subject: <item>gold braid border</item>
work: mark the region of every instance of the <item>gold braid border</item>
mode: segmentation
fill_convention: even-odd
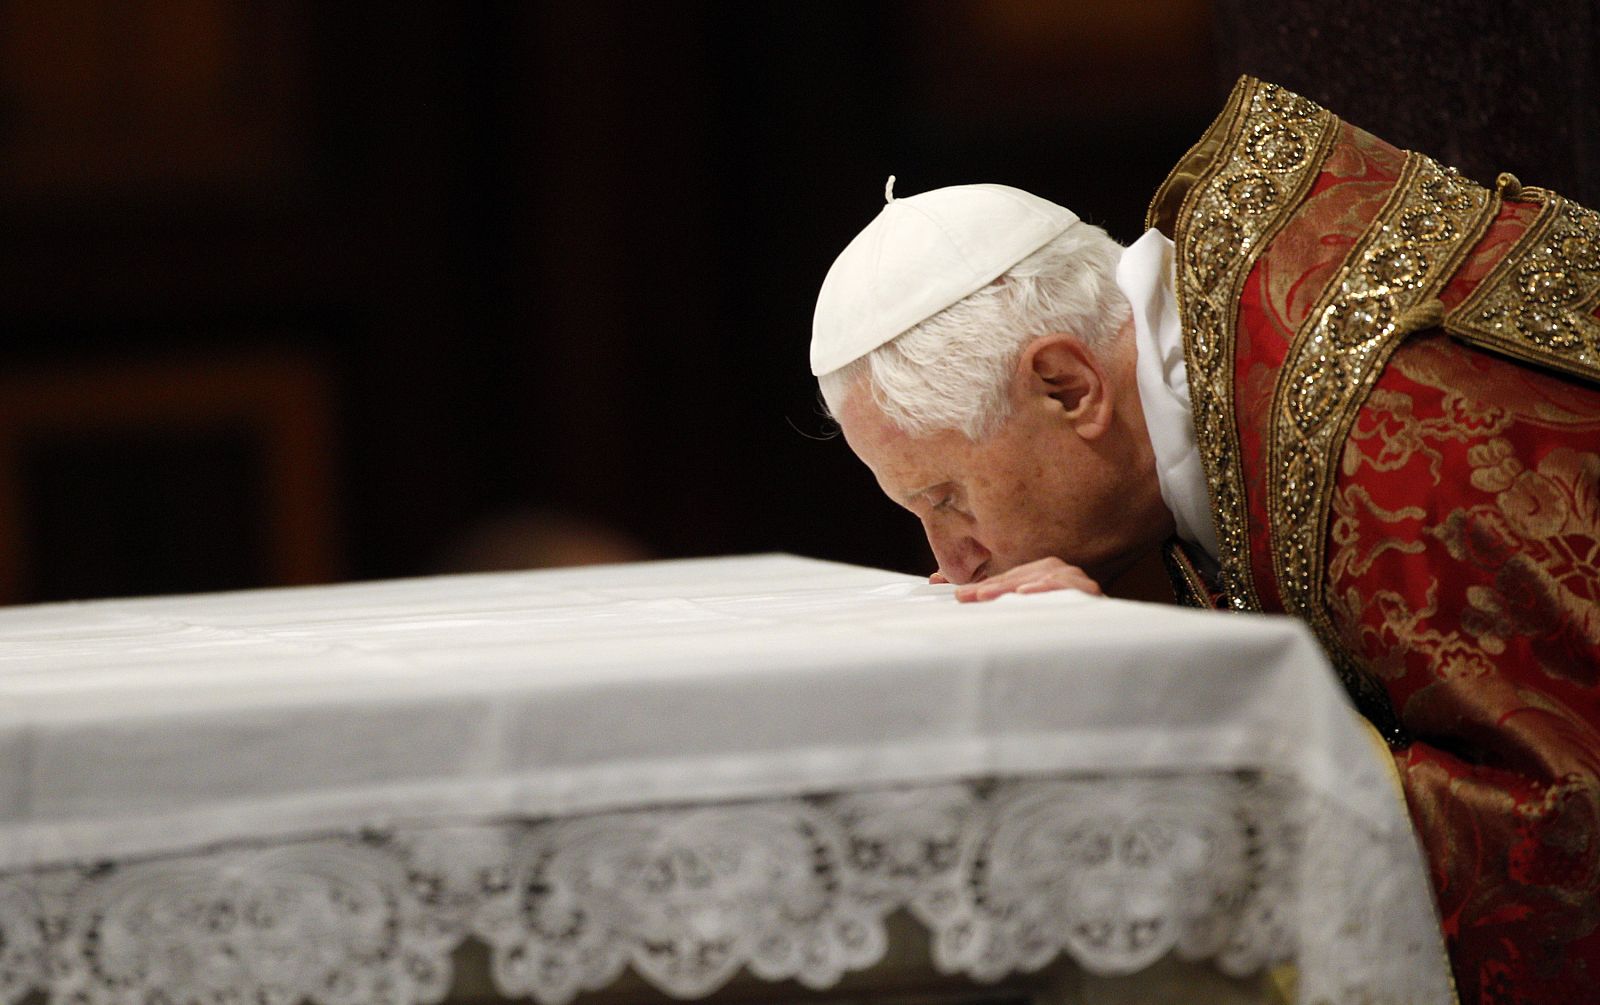
[[[1406,334],[1441,324],[1444,310],[1435,297],[1497,216],[1500,198],[1420,154],[1408,153],[1402,173],[1382,210],[1372,220],[1295,335],[1274,387],[1268,465],[1268,501],[1274,571],[1286,611],[1306,619],[1334,660],[1353,696],[1388,704],[1381,685],[1356,669],[1327,610],[1324,593],[1325,552],[1328,515],[1338,466],[1349,431],[1374,382]]]
[[[1175,599],[1183,606],[1204,609],[1212,609],[1212,592],[1194,562],[1176,537],[1172,537],[1163,545],[1162,552],[1163,563],[1172,586]]]
[[[1522,189],[1513,198],[1542,204],[1537,218],[1486,280],[1446,318],[1446,329],[1455,336],[1512,357],[1593,381],[1600,380],[1600,322],[1591,313],[1600,301],[1600,215],[1549,191],[1531,187]]]
[[[1318,175],[1337,133],[1338,118],[1315,104],[1277,86],[1246,77],[1236,86],[1226,109],[1198,144],[1177,166],[1152,203],[1149,220],[1153,226],[1167,221],[1176,195],[1184,193],[1175,221],[1176,288],[1197,442],[1211,492],[1220,554],[1220,586],[1229,607],[1240,610],[1261,610],[1250,567],[1249,525],[1234,405],[1234,345],[1240,291],[1256,261],[1290,217]]]

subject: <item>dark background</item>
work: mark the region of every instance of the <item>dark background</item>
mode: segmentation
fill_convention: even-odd
[[[409,575],[482,563],[459,558],[486,529],[540,511],[584,517],[657,557],[781,550],[916,571],[931,566],[914,522],[884,501],[821,416],[805,360],[813,295],[833,256],[876,211],[891,172],[901,195],[963,181],[1005,181],[1065,204],[1126,242],[1139,235],[1145,200],[1214,114],[1239,71],[1280,81],[1398,144],[1430,152],[1486,181],[1501,169],[1600,205],[1600,18],[1587,0],[1525,5],[1173,0],[1166,2],[636,2],[353,4],[307,0],[0,0],[0,602]]]

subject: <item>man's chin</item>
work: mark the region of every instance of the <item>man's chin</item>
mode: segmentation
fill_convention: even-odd
[[[1110,596],[1131,596],[1137,599],[1149,599],[1142,594],[1153,588],[1159,593],[1159,587],[1151,587],[1151,583],[1168,584],[1168,579],[1160,545],[1140,551],[1121,561],[1107,567],[1109,570],[1094,578]],[[1130,589],[1136,592],[1127,593]]]
[[[1120,556],[1111,558],[1085,558],[1075,559],[1064,556],[1062,560],[1081,569],[1087,576],[1102,587],[1118,578],[1134,566],[1138,560],[1138,556]]]

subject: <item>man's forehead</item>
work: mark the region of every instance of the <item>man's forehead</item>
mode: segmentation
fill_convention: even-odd
[[[898,427],[880,408],[868,390],[858,386],[845,399],[836,417],[849,445],[865,461],[871,463],[881,456],[889,458],[918,452],[920,445],[917,439]]]
[[[848,433],[851,429],[864,430],[872,426],[887,423],[887,418],[874,400],[873,395],[864,381],[858,381],[848,389],[835,416]]]
[[[872,400],[870,394],[852,394],[839,410],[838,420],[853,451],[873,472],[886,494],[902,503],[910,503],[920,495],[950,482],[959,434],[941,433],[920,437],[913,436],[896,426]]]

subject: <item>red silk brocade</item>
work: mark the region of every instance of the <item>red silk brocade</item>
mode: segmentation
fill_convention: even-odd
[[[1600,847],[1600,694],[1600,453],[1600,392],[1468,348],[1435,334],[1400,348],[1362,409],[1342,456],[1329,533],[1328,602],[1357,659],[1382,679],[1413,742],[1396,754],[1408,800],[1429,855],[1443,927],[1457,963],[1459,984],[1488,1001],[1575,1001],[1579,986],[1600,1001]]]
[[[1223,544],[1220,606],[1294,613],[1310,623],[1360,705],[1390,736],[1408,804],[1429,858],[1444,933],[1462,1002],[1600,1002],[1600,338],[1600,216],[1507,177],[1494,193],[1352,127],[1292,94],[1246,78],[1217,122],[1157,195],[1150,220],[1173,237],[1197,429]],[[1211,255],[1206,234],[1229,233],[1233,258]],[[1249,203],[1243,189],[1266,184],[1272,195]]]

